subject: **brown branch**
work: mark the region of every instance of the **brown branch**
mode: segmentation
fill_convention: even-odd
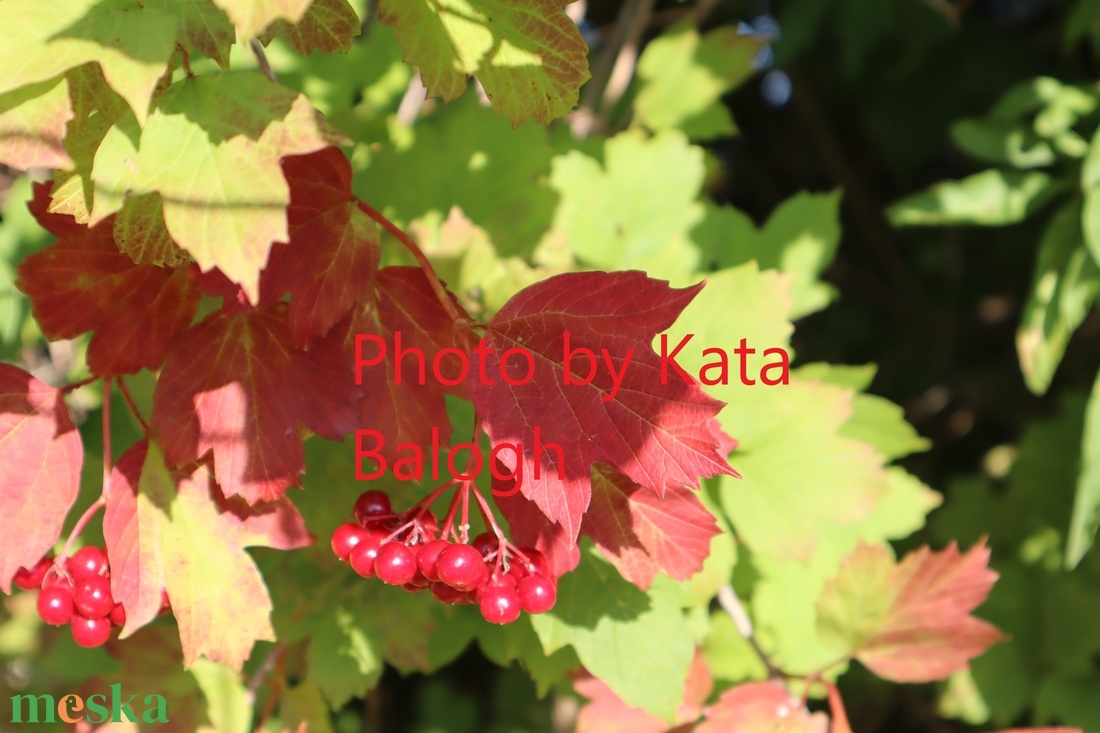
[[[773,679],[786,679],[790,676],[777,668],[755,638],[754,628],[751,619],[732,586],[727,584],[718,589],[717,598],[721,606],[731,617],[739,633],[750,645],[767,670],[769,677]]]
[[[250,42],[250,47],[256,57],[260,70],[270,81],[278,83],[277,77],[271,67],[263,47],[257,38],[253,38]]]

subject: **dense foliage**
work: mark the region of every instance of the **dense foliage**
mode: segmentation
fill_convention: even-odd
[[[1100,730],[1100,561],[1091,547],[1100,517],[1100,86],[1100,4],[1093,0],[790,0],[786,3],[508,0],[0,0],[0,161],[5,167],[0,252],[0,728],[37,719],[79,730],[278,731],[793,731]],[[134,695],[130,724],[111,705]]]

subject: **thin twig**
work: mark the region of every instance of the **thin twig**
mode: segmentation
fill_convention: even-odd
[[[124,379],[119,379],[118,386],[121,394],[125,402],[142,429],[143,433],[148,437],[150,433],[150,429],[148,424],[139,411],[126,384]]]
[[[597,106],[613,70],[616,58],[625,40],[631,18],[639,7],[650,0],[626,0],[621,8],[611,37],[592,65],[592,76],[583,88],[580,103],[577,110],[573,114],[571,120],[571,130],[575,138],[586,138],[593,129],[596,118]]]
[[[755,638],[754,629],[751,619],[732,586],[728,584],[719,588],[717,596],[720,606],[729,614],[741,636],[748,642],[764,665],[771,679],[784,679],[788,676],[775,666]]]
[[[420,109],[426,99],[427,89],[423,82],[419,71],[416,71],[410,81],[406,91],[399,105],[396,115],[398,121],[407,125],[412,125],[418,117]]]
[[[283,645],[277,643],[268,653],[254,672],[249,681],[246,689],[250,700],[254,701],[260,689],[266,682],[284,649]]]
[[[833,682],[823,682],[827,685],[828,695],[832,717],[832,727],[829,729],[834,733],[853,733],[848,719],[843,701],[837,686]]]
[[[65,386],[60,389],[64,393],[68,393],[99,380],[97,376],[91,376]]]
[[[597,118],[596,129],[606,129],[615,105],[626,91],[634,75],[643,35],[648,25],[652,15],[654,0],[640,0],[637,5],[637,10],[631,17],[602,97],[601,105]]]
[[[250,47],[256,58],[262,73],[272,82],[278,83],[277,77],[271,67],[263,47],[257,38],[253,38],[250,42]]]

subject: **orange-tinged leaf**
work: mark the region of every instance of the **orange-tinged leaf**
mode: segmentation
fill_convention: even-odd
[[[249,507],[238,499],[225,499],[205,464],[186,471],[169,470],[157,445],[142,441],[128,450],[113,470],[103,533],[112,567],[112,591],[128,613],[123,635],[130,635],[156,615],[162,583],[167,592],[179,627],[185,665],[203,656],[240,670],[256,640],[274,640],[270,619],[271,602],[260,572],[243,548],[254,545],[294,550],[313,541],[294,505],[285,499]]]
[[[722,431],[715,416],[724,404],[706,395],[697,382],[683,382],[671,368],[667,383],[662,385],[660,356],[649,346],[655,335],[670,326],[703,285],[677,290],[638,271],[571,273],[555,276],[519,291],[486,325],[484,342],[492,351],[472,359],[468,389],[491,443],[523,444],[523,494],[535,502],[547,517],[563,526],[571,543],[575,542],[592,495],[590,466],[599,460],[660,497],[677,487],[698,487],[700,478],[720,474],[737,475],[725,458],[736,443]],[[570,350],[588,348],[600,362],[592,371],[581,356],[571,364],[572,379],[581,381],[594,371],[592,383],[566,385],[563,367],[565,334],[570,336]],[[534,378],[524,383],[528,368],[523,358],[510,358],[507,365],[511,386],[501,376],[501,356],[513,348],[533,354]],[[556,443],[562,451],[544,450],[536,457],[536,427],[540,444]],[[499,454],[510,472],[518,462],[509,450]],[[483,372],[493,381],[485,385],[478,377]],[[611,378],[610,362],[621,379]]]
[[[781,683],[769,681],[745,684],[734,687],[723,693],[716,703],[708,707],[705,712],[706,720],[695,729],[695,733],[829,733],[829,719],[824,713],[810,713],[798,697],[790,695]]]
[[[680,487],[670,488],[662,499],[616,472],[598,463],[592,473],[592,500],[583,520],[581,531],[593,539],[604,555],[626,578],[644,590],[648,588],[661,570],[676,580],[685,580],[700,570],[709,552],[711,538],[720,531],[713,516],[690,489]]]
[[[8,528],[0,534],[0,590],[9,594],[13,575],[21,567],[32,567],[59,539],[64,520],[78,493],[83,455],[81,438],[70,417],[60,391],[52,388],[15,366],[0,364],[0,515]]]
[[[663,733],[671,728],[666,721],[641,709],[627,706],[605,683],[585,672],[574,679],[574,690],[590,701],[580,709],[575,733]],[[676,713],[675,726],[693,724],[703,712],[703,705],[713,690],[713,678],[700,649],[692,662],[685,685],[684,699]]]
[[[113,235],[113,219],[88,229],[68,217],[44,212],[49,185],[38,186],[31,208],[43,226],[57,234],[60,241],[25,259],[18,268],[17,286],[30,297],[33,313],[43,332],[51,339],[71,338],[90,330],[94,333],[86,355],[90,369],[99,376],[124,374],[160,367],[170,343],[189,326],[200,299],[187,271],[137,263],[117,249]]]
[[[924,682],[938,680],[966,667],[969,660],[983,653],[1004,636],[992,625],[969,614],[986,599],[998,575],[988,567],[990,551],[982,541],[962,555],[954,543],[939,553],[925,547],[908,554],[896,564],[887,548],[862,544],[846,559],[836,577],[828,583],[818,603],[819,627],[824,635],[831,638],[880,677],[899,682]]]
[[[289,486],[296,486],[305,467],[300,424],[321,435],[337,440],[354,428],[359,393],[352,381],[351,364],[336,338],[325,339],[306,352],[292,347],[285,303],[267,310],[212,314],[177,339],[170,350],[155,389],[151,425],[161,440],[169,466],[182,466],[213,453],[215,477],[227,496],[239,495],[250,503],[279,499]]]
[[[215,5],[223,9],[236,28],[238,36],[246,41],[260,34],[261,31],[277,18],[283,18],[292,22],[298,22],[312,0],[214,0]]]
[[[262,35],[261,40],[266,45],[278,33],[295,51],[304,56],[309,56],[314,50],[329,53],[346,53],[350,50],[353,39],[361,34],[361,23],[354,8],[345,0],[313,0],[297,24],[281,19],[274,21]]]
[[[0,95],[0,162],[20,170],[36,168],[66,168],[73,164],[64,144],[66,125],[73,116],[67,81],[61,78],[25,87]]]

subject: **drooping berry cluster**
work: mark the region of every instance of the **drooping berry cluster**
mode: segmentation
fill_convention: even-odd
[[[515,549],[505,538],[485,533],[468,542],[453,542],[444,538],[453,533],[449,525],[441,533],[434,515],[426,508],[414,507],[403,514],[394,514],[388,495],[379,491],[367,491],[357,499],[354,511],[356,522],[342,524],[334,531],[331,541],[332,550],[340,560],[348,562],[359,575],[402,587],[412,593],[428,589],[437,600],[449,604],[476,604],[487,622],[505,624],[516,621],[521,610],[535,615],[550,610],[556,601],[556,585],[543,555],[534,548]]]
[[[30,569],[20,568],[13,578],[13,583],[22,590],[39,590],[37,605],[38,614],[45,623],[56,626],[70,625],[73,638],[78,645],[88,648],[102,646],[108,639],[113,628],[125,625],[125,609],[112,598],[108,558],[100,547],[88,546],[77,551],[69,558],[44,557]],[[162,592],[162,613],[168,609],[167,595]]]

